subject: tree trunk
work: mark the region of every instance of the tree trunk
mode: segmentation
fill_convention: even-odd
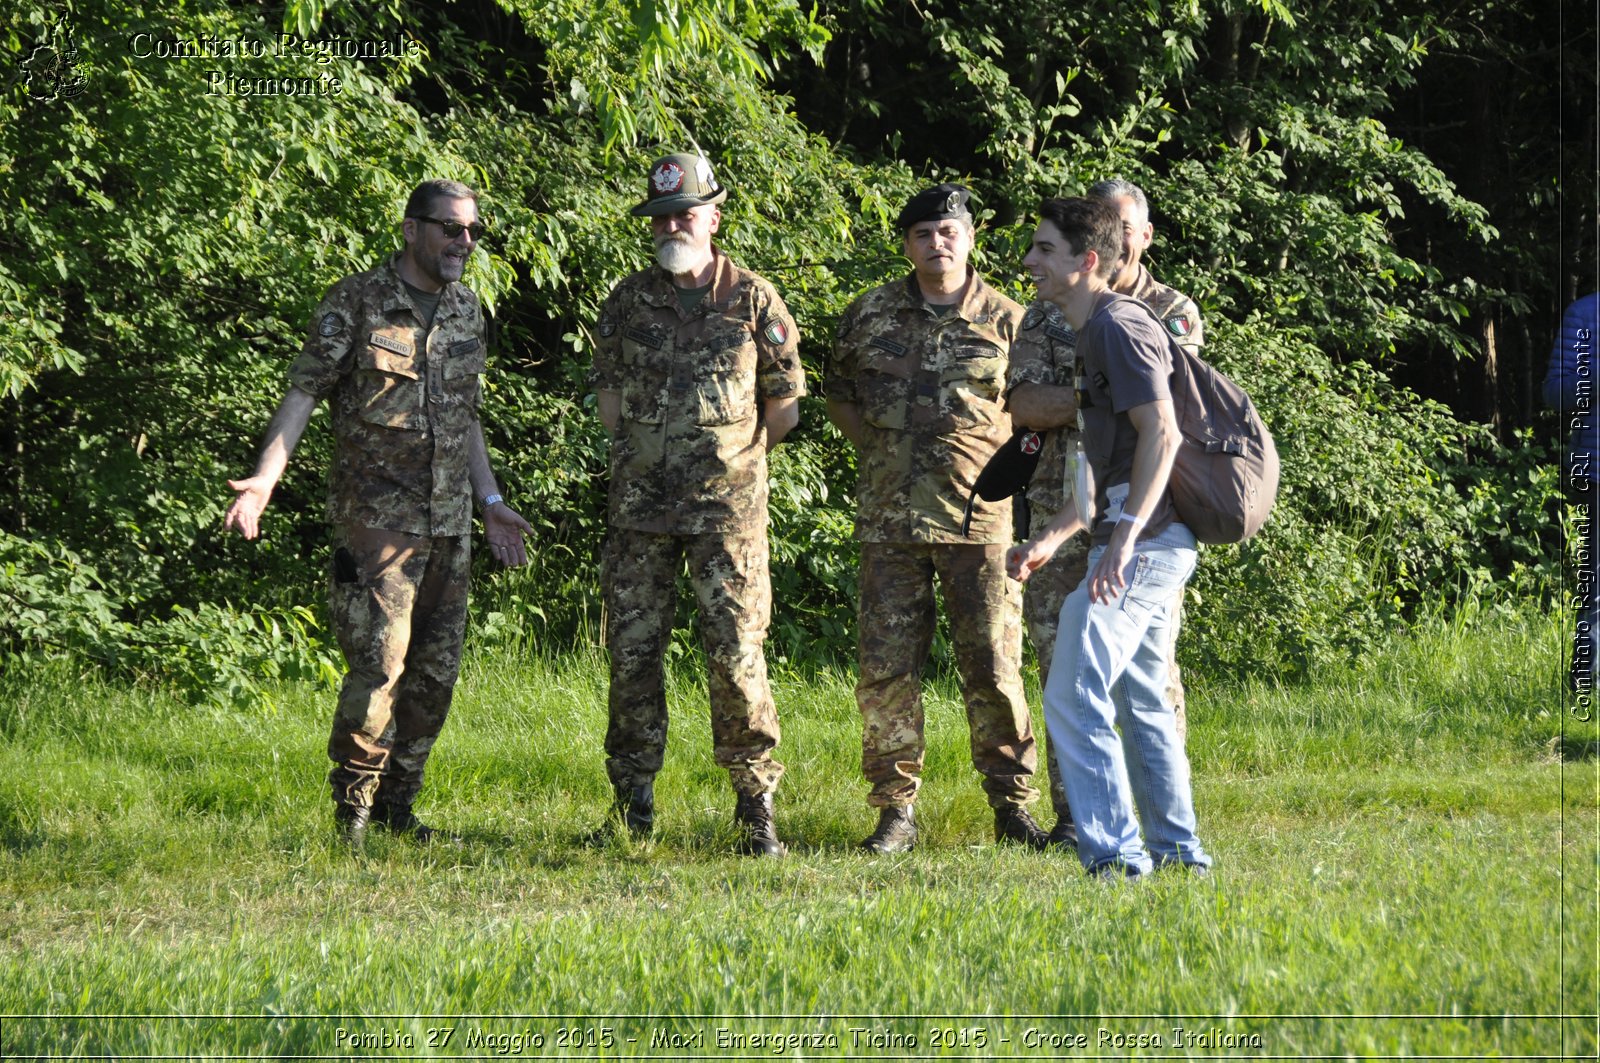
[[[1491,313],[1484,317],[1480,332],[1484,354],[1481,382],[1481,398],[1480,407],[1486,420],[1492,425],[1497,435],[1502,433],[1503,422],[1499,381],[1499,361],[1496,340],[1495,316]]]

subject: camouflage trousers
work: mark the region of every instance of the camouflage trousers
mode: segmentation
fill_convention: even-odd
[[[1024,610],[1029,635],[1038,660],[1041,690],[1047,680],[1062,608],[1068,595],[1086,578],[1090,542],[1087,534],[1079,533],[1062,546],[1051,560],[1032,575],[1025,585]],[[1186,720],[1184,690],[1175,656],[1175,639],[1180,626],[1179,617],[1175,612],[1172,627],[1173,641],[1168,648],[1168,679],[1167,694],[1175,710],[1177,731],[1180,742],[1186,738]],[[1045,742],[1046,762],[1052,806],[1060,817],[1067,818],[1071,816],[1055,753],[1047,732]],[[1055,512],[1031,503],[1030,525],[1033,532],[1042,531],[1055,516]]]
[[[372,528],[345,526],[336,529],[330,586],[331,619],[347,664],[327,750],[335,765],[328,776],[336,803],[369,807],[376,802],[409,807],[421,787],[425,763],[449,711],[465,630],[470,569],[470,536],[421,537]]]
[[[729,771],[734,790],[745,796],[773,792],[784,769],[770,754],[780,740],[779,722],[769,686],[763,649],[772,608],[765,525],[751,529],[672,536],[611,527],[606,549],[603,583],[607,614],[606,641],[610,659],[609,720],[605,744],[607,773],[615,788],[634,787],[652,779],[662,767],[668,726],[663,664],[676,610],[676,580],[687,559],[707,661],[713,752],[717,764]]]
[[[1039,796],[1030,783],[1037,755],[1020,674],[1021,630],[1018,586],[1004,575],[1004,545],[862,543],[858,617],[860,678],[855,691],[863,720],[863,774],[872,787],[867,802],[877,807],[910,805],[917,797],[925,750],[922,674],[936,629],[934,581],[937,576],[949,619],[969,728],[972,759],[991,807],[1028,804]]]

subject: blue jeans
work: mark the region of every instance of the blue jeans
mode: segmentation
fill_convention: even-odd
[[[1197,543],[1186,527],[1175,523],[1156,537],[1138,544],[1123,577],[1128,587],[1108,605],[1090,602],[1087,578],[1066,598],[1043,697],[1050,740],[1057,750],[1070,808],[1077,824],[1080,861],[1090,871],[1119,862],[1142,874],[1156,865],[1177,862],[1209,867],[1211,862],[1197,836],[1188,761],[1167,693],[1168,644],[1177,623],[1178,596],[1196,567]],[[1091,573],[1105,549],[1096,546],[1088,556]],[[1142,820],[1148,845],[1139,835]]]

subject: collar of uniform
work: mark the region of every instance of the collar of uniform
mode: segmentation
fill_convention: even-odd
[[[713,272],[708,292],[698,307],[714,309],[725,309],[732,299],[740,284],[739,271],[718,246],[712,244]],[[677,289],[668,273],[658,265],[650,269],[648,282],[641,292],[644,301],[655,307],[677,307]]]
[[[992,305],[991,290],[983,279],[972,266],[967,265],[968,275],[962,299],[955,306],[957,315],[968,322],[981,325],[990,322],[996,315]],[[905,284],[906,295],[912,306],[927,306],[914,271],[908,275]]]
[[[1146,297],[1152,290],[1164,287],[1156,281],[1146,265],[1142,262],[1138,266],[1139,271],[1134,285],[1130,291],[1124,294],[1141,301],[1147,301]]]
[[[383,305],[384,312],[405,309],[420,314],[412,299],[398,271],[398,266],[403,252],[395,252],[377,270],[386,290]],[[447,282],[441,293],[441,299],[434,318],[435,322],[448,317],[460,315],[463,311],[463,303],[467,289],[459,282]]]

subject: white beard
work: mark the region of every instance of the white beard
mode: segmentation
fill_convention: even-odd
[[[711,259],[709,249],[698,248],[687,242],[673,239],[668,239],[657,245],[656,254],[659,265],[670,274],[676,275],[695,272],[704,266]]]

